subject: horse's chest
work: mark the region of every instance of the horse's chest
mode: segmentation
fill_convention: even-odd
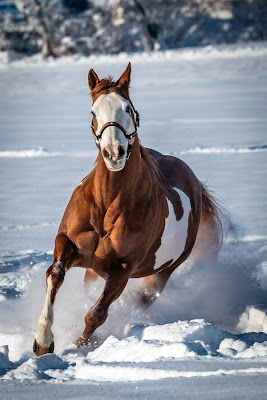
[[[188,234],[189,214],[191,210],[191,205],[189,197],[185,193],[178,189],[174,188],[174,189],[178,194],[181,200],[179,205],[180,217],[178,216],[177,207],[171,200],[167,199],[169,213],[167,218],[165,220],[165,224],[163,233],[161,237],[161,243],[158,249],[155,254],[155,263],[153,269],[156,270],[166,263],[171,261],[173,262],[177,260],[184,251]]]

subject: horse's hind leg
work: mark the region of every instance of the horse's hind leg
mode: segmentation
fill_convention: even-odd
[[[76,246],[73,244],[65,234],[61,233],[57,235],[55,243],[54,260],[53,264],[48,269],[46,273],[47,289],[46,296],[43,309],[39,319],[39,323],[40,327],[35,336],[33,347],[34,353],[39,356],[48,353],[52,353],[54,349],[54,345],[53,334],[51,329],[53,322],[53,308],[57,292],[64,280],[65,272],[75,264],[79,263],[81,257]]]
[[[162,271],[157,274],[152,275],[148,276],[143,279],[142,285],[138,294],[139,297],[138,300],[142,308],[147,308],[151,306],[160,295],[166,285],[169,278],[173,271],[174,270],[170,268]]]

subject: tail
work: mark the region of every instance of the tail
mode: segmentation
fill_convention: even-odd
[[[219,235],[220,239],[220,246],[221,246],[224,240],[224,231],[222,217],[222,211],[223,207],[221,203],[213,196],[211,192],[204,183],[200,182],[201,187],[202,191],[202,217],[204,221],[211,221],[212,224],[214,224],[214,229],[216,226],[216,229]]]

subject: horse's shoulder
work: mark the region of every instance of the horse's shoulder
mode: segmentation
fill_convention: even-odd
[[[88,203],[88,201],[92,197],[88,195],[88,194],[93,186],[93,182],[94,170],[92,170],[87,176],[82,179],[74,189],[70,198],[67,208],[72,207],[76,207],[78,202],[83,204]]]
[[[85,224],[89,225],[88,220],[90,214],[89,211],[93,208],[89,206],[91,202],[91,196],[88,196],[88,192],[90,191],[90,186],[92,185],[93,177],[93,170],[84,178],[80,182],[73,191],[62,218],[61,225],[63,226],[67,225],[69,227],[74,225],[78,225],[78,230],[80,225],[85,225]]]
[[[95,169],[93,169],[90,173],[83,178],[75,188],[73,193],[79,189],[83,188],[88,187],[93,184],[93,180],[95,172]]]

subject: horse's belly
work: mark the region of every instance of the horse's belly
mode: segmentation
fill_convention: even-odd
[[[173,205],[169,199],[167,199],[169,211],[169,214],[165,221],[165,226],[161,240],[161,244],[155,255],[156,257],[154,268],[156,270],[166,263],[172,260],[172,262],[176,261],[184,251],[187,237],[188,233],[188,228],[189,214],[191,210],[191,205],[189,197],[182,191],[176,188],[173,189],[179,194],[181,201],[183,209],[183,214],[182,218],[178,222],[177,220]]]

